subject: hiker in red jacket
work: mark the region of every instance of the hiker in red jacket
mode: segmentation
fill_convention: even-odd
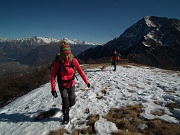
[[[56,98],[58,96],[56,92],[56,83],[55,79],[57,75],[58,84],[61,95],[62,101],[63,122],[65,124],[67,124],[69,121],[69,107],[73,106],[75,103],[75,79],[74,81],[75,77],[74,68],[75,68],[82,78],[83,80],[86,84],[89,89],[90,85],[87,79],[85,74],[79,64],[78,60],[75,57],[74,59],[72,52],[71,54],[71,49],[69,44],[67,41],[63,40],[60,43],[60,55],[59,60],[55,61],[54,64],[51,76],[51,91],[52,95]]]
[[[118,59],[119,61],[119,56],[118,56],[116,51],[114,51],[114,53],[112,57],[112,65],[114,66],[114,70],[112,71],[116,71],[116,66]]]

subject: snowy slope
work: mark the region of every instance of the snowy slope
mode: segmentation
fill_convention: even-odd
[[[89,108],[91,114],[98,114],[102,116],[107,114],[109,109],[113,107],[119,108],[124,106],[138,103],[142,103],[145,108],[141,115],[149,119],[159,118],[160,119],[175,123],[179,123],[179,120],[175,118],[171,112],[164,106],[168,103],[175,102],[180,102],[180,72],[172,72],[155,68],[129,66],[129,68],[120,66],[117,67],[117,72],[112,72],[112,67],[108,67],[103,71],[98,68],[94,69],[89,69],[85,71],[91,85],[91,88],[88,90],[82,79],[78,76],[76,87],[77,100],[76,104],[72,107],[70,111],[71,123],[65,126],[61,125],[62,119],[61,104],[61,100],[60,96],[54,100],[52,97],[50,91],[50,82],[24,96],[19,98],[10,104],[0,109],[0,135],[45,135],[51,130],[57,129],[61,127],[65,127],[70,133],[76,128],[82,128],[86,126],[85,124],[79,125],[77,124],[79,120],[86,122],[86,119],[89,114],[85,113],[86,108]],[[113,131],[117,130],[115,124],[104,119],[100,117],[100,120],[95,123],[95,128],[97,133],[104,135],[105,134],[109,134]],[[45,111],[51,108],[57,108],[56,114],[51,118],[39,121],[34,121],[34,116],[40,111]],[[151,115],[151,111],[155,110],[160,109],[164,111],[166,115],[160,116]],[[97,94],[104,97],[101,99],[96,99]],[[180,110],[176,108],[176,114],[180,116]],[[100,91],[105,90],[108,92],[105,95]],[[155,104],[155,101],[159,102],[161,104]],[[167,92],[171,90],[174,92],[169,93]]]

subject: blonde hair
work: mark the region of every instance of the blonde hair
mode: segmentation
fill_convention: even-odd
[[[74,57],[72,53],[68,54],[60,54],[60,58],[59,56],[60,61],[62,61],[62,64],[67,58],[67,60],[72,61]]]

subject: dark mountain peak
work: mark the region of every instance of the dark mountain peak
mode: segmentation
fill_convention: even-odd
[[[141,44],[142,43],[146,46],[151,46],[151,44],[149,44],[146,42],[150,40],[158,44],[170,46],[168,45],[174,45],[174,40],[176,43],[177,36],[179,32],[179,30],[178,26],[180,22],[179,20],[175,19],[169,19],[165,17],[161,18],[162,17],[151,16],[147,16],[145,17],[136,23],[134,24],[126,30],[124,32],[117,40],[121,42],[122,45],[122,43],[126,44],[126,47],[131,47],[137,44]],[[169,40],[172,40],[167,42],[167,40],[165,40],[165,38]],[[123,50],[128,48],[120,48],[123,49]],[[172,41],[173,39],[173,43]]]
[[[169,59],[168,63],[169,62],[173,65],[180,65],[180,57],[178,52],[180,49],[180,20],[176,19],[171,19],[166,17],[146,16],[125,30],[123,34],[122,34],[118,37],[108,42],[103,46],[102,46],[100,51],[99,48],[95,48],[88,51],[88,50],[83,54],[83,58],[80,54],[78,57],[79,59],[88,58],[96,60],[101,59],[104,57],[110,57],[113,53],[114,49],[115,50],[121,53],[124,57],[128,58],[133,55],[133,61],[135,57],[136,56],[143,56],[145,59],[141,61],[141,57],[137,59],[134,60],[142,63],[146,63],[143,61],[148,61],[147,64],[150,63],[150,65],[161,65],[165,62],[166,63],[164,59]],[[98,58],[97,56],[96,58],[93,52],[96,52],[96,50],[99,50]],[[162,57],[164,57],[162,63]],[[88,54],[86,57],[86,53]],[[153,64],[153,60],[155,64]]]

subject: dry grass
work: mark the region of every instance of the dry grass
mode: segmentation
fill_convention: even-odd
[[[60,128],[60,129],[52,131],[47,135],[64,135],[62,134],[67,133],[67,130],[63,128]]]
[[[119,131],[113,132],[112,135],[144,135],[141,133],[137,133],[131,132],[127,130],[126,131],[120,130]]]
[[[87,125],[92,126],[93,126],[95,122],[99,120],[99,115],[97,113],[96,115],[92,115],[88,116],[87,121],[88,119]]]
[[[69,133],[66,129],[62,128],[59,129],[54,131],[52,131],[47,135],[63,135],[65,133],[75,135],[84,134],[93,135],[97,134],[95,133],[94,124],[94,123],[99,120],[99,116],[98,114],[96,115],[91,115],[87,117],[87,121],[88,120],[86,124],[87,125],[89,126],[86,128],[79,129],[75,129],[72,133]],[[79,121],[81,122],[75,123],[79,125],[84,124],[84,121]]]
[[[80,129],[75,129],[72,133],[72,135],[86,135],[84,134],[89,135],[95,135],[95,132],[93,127],[91,126],[86,128]]]
[[[129,106],[123,108],[117,109],[119,108],[113,108],[109,111],[108,115],[103,118],[105,118],[110,121],[115,123],[119,130],[119,131],[112,133],[114,135],[156,135],[154,134],[161,135],[179,135],[180,133],[180,126],[179,124],[169,123],[161,120],[155,119],[157,120],[150,120],[144,119],[140,117],[140,114],[142,111],[143,106],[140,104],[137,105]],[[139,124],[144,124],[148,127],[143,130],[138,129],[137,127]],[[152,113],[155,115],[163,115],[163,111],[161,110],[157,110]]]
[[[131,105],[121,108],[111,108],[106,116],[103,116],[103,118],[107,119],[107,120],[112,122],[115,123],[118,129],[119,130],[110,134],[114,135],[180,135],[180,126],[179,124],[169,123],[158,119],[152,120],[142,119],[144,118],[140,117],[140,113],[142,112],[143,107],[141,104],[137,104],[135,105]],[[59,130],[53,131],[48,135],[61,135],[62,133],[66,133],[74,135],[87,134],[92,135],[96,135],[94,127],[95,122],[99,120],[99,115],[97,114],[94,115],[89,115],[91,116],[87,117],[87,121],[86,125],[88,126],[87,128],[79,129],[73,129],[75,130],[71,133],[70,133],[64,129],[60,128]],[[147,125],[147,128],[143,129],[139,129],[136,127],[140,124],[144,124]],[[82,124],[86,124],[84,120]],[[159,114],[156,111],[155,115]],[[88,111],[89,113],[89,108]]]
[[[160,116],[164,115],[164,110],[158,109],[153,111],[150,113],[154,115]]]
[[[89,127],[81,129],[75,129],[72,134],[74,135],[77,134],[77,135],[82,134],[86,134],[95,135],[94,123],[99,120],[99,115],[98,114],[96,115],[91,115],[87,117],[88,122],[86,123]]]
[[[164,106],[167,107],[171,110],[175,108],[176,108],[180,109],[180,103],[169,103]]]
[[[107,114],[109,115],[104,116],[104,118],[111,122],[115,123],[118,129],[124,130],[128,129],[130,131],[137,132],[137,125],[143,122],[142,120],[138,118],[139,112],[140,114],[142,110],[141,110],[143,106],[141,104],[137,104],[139,105],[129,106],[123,108],[117,109],[119,108],[114,108],[110,109],[109,113]]]
[[[142,131],[141,132],[145,134],[152,135],[156,134],[159,135],[180,135],[180,125],[172,123],[170,123],[163,121],[157,119],[157,120],[146,121],[148,128],[146,130]]]

